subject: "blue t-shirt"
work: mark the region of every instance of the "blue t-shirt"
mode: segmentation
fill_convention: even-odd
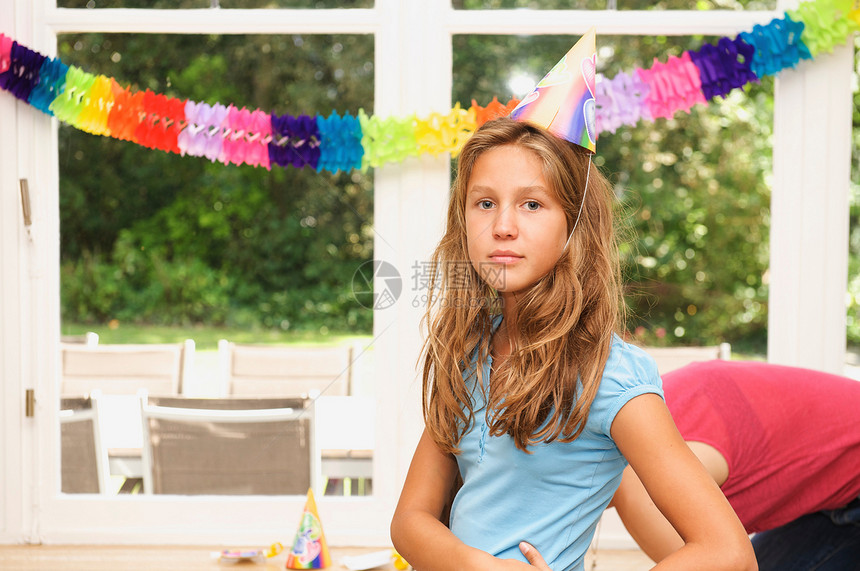
[[[452,505],[450,527],[454,534],[467,544],[503,559],[525,560],[518,547],[521,540],[535,546],[553,570],[580,570],[599,519],[618,487],[626,461],[610,436],[610,428],[617,413],[630,399],[648,392],[662,396],[662,383],[653,359],[642,350],[614,337],[601,381],[584,429],[578,438],[568,443],[542,443],[529,447],[531,455],[519,450],[509,435],[494,437],[489,435],[484,397],[480,388],[473,391],[475,421],[460,443],[461,453],[456,457],[464,483]],[[482,363],[484,379],[489,379],[491,362]],[[468,369],[463,375],[473,384],[475,377]]]

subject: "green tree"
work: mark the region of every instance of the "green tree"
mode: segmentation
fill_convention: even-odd
[[[372,315],[356,303],[349,289],[355,268],[372,257],[372,177],[364,173],[318,173],[310,169],[261,168],[226,166],[199,158],[181,157],[63,127],[61,131],[61,243],[64,318],[76,321],[130,320],[153,323],[221,323],[369,331]],[[61,36],[60,58],[87,71],[112,76],[140,90],[146,89],[196,101],[232,103],[284,114],[324,114],[365,109],[372,114],[372,38],[367,36],[214,36],[91,34]]]
[[[860,38],[854,38],[855,52],[854,91],[853,99],[854,103],[853,112],[851,184],[849,233],[849,275],[847,301],[847,335],[849,343],[860,347],[860,161],[860,116],[860,67]]]

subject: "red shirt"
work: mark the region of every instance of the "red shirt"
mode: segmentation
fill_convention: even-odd
[[[721,488],[749,533],[775,528],[809,513],[841,507],[860,495],[860,381],[809,370],[756,362],[710,361],[692,364],[663,375],[665,400],[684,439],[706,443],[720,451],[728,463],[729,477]]]

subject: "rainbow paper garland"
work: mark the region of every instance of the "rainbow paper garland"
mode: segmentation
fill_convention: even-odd
[[[520,101],[512,99],[503,105],[496,97],[484,108],[474,101],[468,110],[457,104],[447,114],[433,113],[426,117],[370,117],[361,108],[356,115],[334,113],[328,116],[284,115],[220,104],[210,105],[122,87],[116,79],[91,74],[35,52],[0,33],[0,88],[63,122],[86,132],[130,141],[149,148],[238,165],[244,164],[271,169],[271,165],[335,172],[376,167],[426,153],[456,155],[478,126],[493,118],[510,114]],[[679,110],[689,112],[692,107],[798,64],[801,59],[811,59],[844,43],[860,26],[860,0],[811,0],[764,26],[758,25],[732,39],[726,37],[663,63],[655,59],[651,68],[618,73],[614,78],[598,77],[595,90],[597,134],[661,117],[670,118]]]

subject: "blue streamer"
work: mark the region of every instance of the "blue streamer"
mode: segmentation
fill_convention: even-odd
[[[347,171],[360,168],[364,151],[361,144],[362,132],[359,120],[347,112],[342,118],[334,111],[328,118],[316,117],[320,132],[321,152],[317,169],[319,173],[324,169],[336,174],[339,170]]]
[[[741,32],[738,36],[755,48],[752,65],[752,71],[758,76],[775,75],[786,67],[795,68],[800,59],[812,59],[811,53],[801,38],[805,24],[801,22],[796,22],[786,13],[783,19],[774,19],[765,26],[755,25],[752,32]]]
[[[69,67],[57,58],[50,59],[46,58],[42,64],[39,73],[39,81],[30,94],[28,101],[29,103],[46,114],[53,115],[53,112],[49,108],[52,101],[58,96],[63,93],[65,85],[65,80]]]

